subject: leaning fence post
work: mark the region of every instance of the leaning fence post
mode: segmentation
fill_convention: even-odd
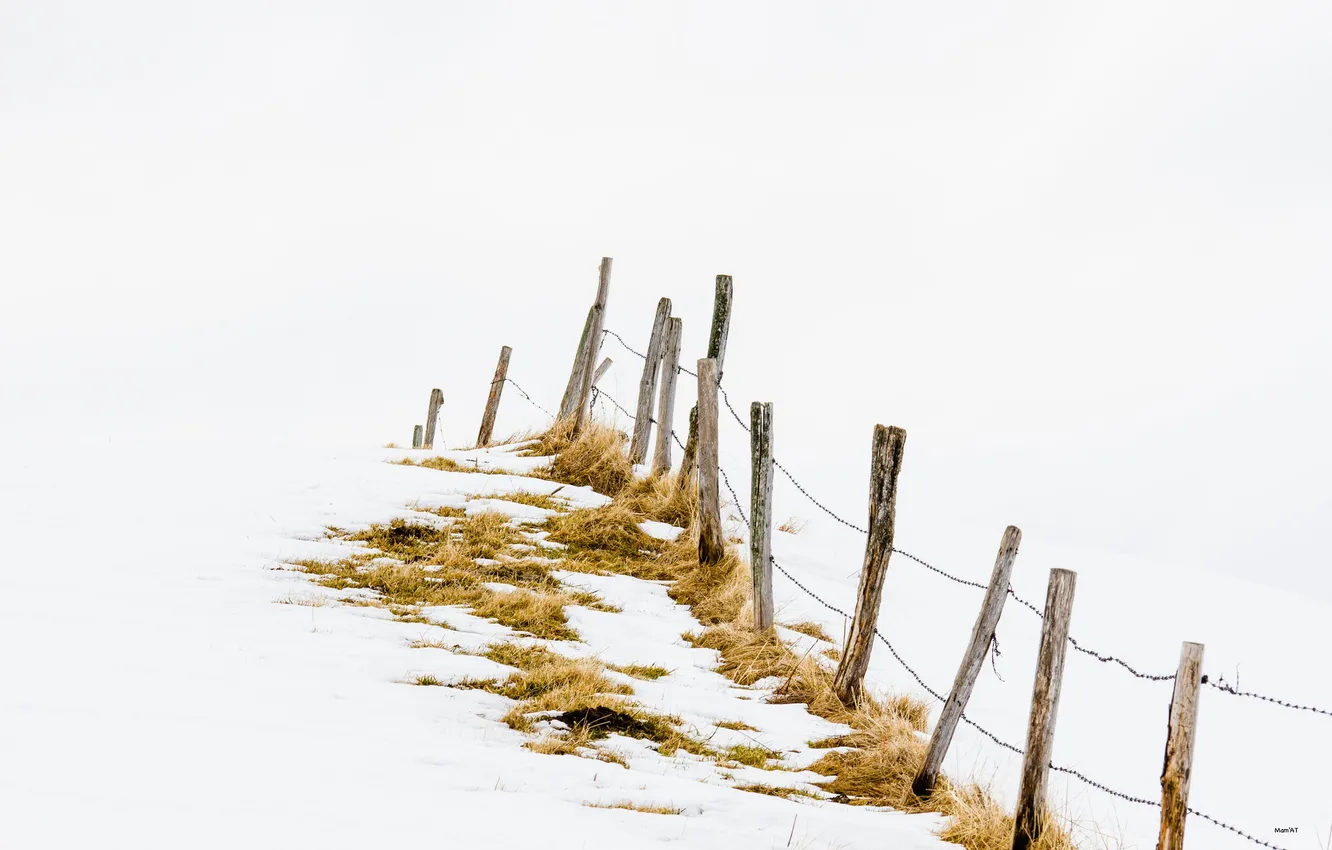
[[[841,702],[849,707],[854,706],[862,692],[864,675],[868,667],[887,567],[893,548],[897,483],[903,456],[906,433],[902,428],[875,425],[872,452],[868,533],[864,561],[858,587],[856,608],[850,632],[834,678],[834,691]]]
[[[717,362],[709,357],[697,361],[698,387],[698,433],[699,485],[698,498],[700,527],[699,550],[699,564],[710,565],[720,563],[725,555],[725,543],[721,527],[718,465],[719,461],[717,393]]]
[[[1070,570],[1052,569],[1049,579],[1037,665],[1034,680],[1032,700],[1020,786],[1016,809],[1012,850],[1025,850],[1036,843],[1045,826],[1047,785],[1068,637],[1077,574]]]
[[[1161,823],[1157,848],[1161,850],[1183,850],[1185,823],[1188,811],[1188,797],[1191,775],[1204,646],[1198,643],[1183,642],[1173,690],[1162,779]]]
[[[754,402],[751,406],[751,449],[752,459],[750,537],[750,557],[753,588],[755,630],[764,631],[773,625],[772,563],[771,546],[773,520],[772,513],[773,473],[772,453],[773,449],[773,403]]]
[[[484,448],[490,444],[495,420],[504,384],[506,380],[509,362],[512,349],[508,346],[503,346],[492,382],[477,441],[477,448]]]
[[[573,411],[576,401],[587,359],[587,348],[591,337],[596,308],[595,306],[589,309],[582,334],[580,338],[569,377],[559,410],[558,420],[566,419]]]
[[[1010,525],[1003,535],[987,591],[974,626],[970,641],[950,692],[931,737],[924,762],[913,782],[912,791],[919,797],[926,797],[932,792],[958,723],[965,709],[990,646],[1005,603],[1011,575],[1021,537],[1020,529]]]
[[[437,388],[432,390],[428,408],[428,412],[423,439],[423,448],[432,450],[436,428],[438,412],[442,404],[443,399],[441,390]]]
[[[592,364],[597,362],[602,338],[612,263],[612,258],[603,256],[599,270],[599,282],[597,298],[594,307],[592,332],[589,338],[582,386],[578,395],[574,434],[580,433],[587,421],[590,413],[590,397],[594,382]]]
[[[594,387],[600,380],[603,375],[613,366],[613,359],[608,357],[602,361],[593,374],[592,383]]]
[[[673,434],[673,416],[678,369],[680,342],[682,330],[682,318],[671,318],[668,323],[663,350],[661,385],[658,407],[658,430],[653,465],[653,473],[669,471],[671,463],[671,442]]]
[[[689,432],[687,441],[684,447],[679,480],[683,486],[688,486],[693,479],[697,469],[698,433],[698,409],[696,405],[691,410],[689,420]]]
[[[414,426],[412,448],[417,449],[422,448],[423,440],[423,426],[418,424]]]
[[[650,436],[654,398],[659,374],[666,327],[669,320],[672,303],[669,298],[661,298],[658,304],[645,357],[645,362],[639,390],[634,427],[629,456],[630,464],[642,464],[646,458]]]
[[[717,361],[717,381],[721,379],[728,336],[733,296],[733,287],[731,275],[717,275],[714,299],[714,308],[707,357]],[[693,474],[695,458],[692,450],[696,447],[697,427],[692,424],[686,445],[684,462],[682,466],[682,480],[687,480]]]

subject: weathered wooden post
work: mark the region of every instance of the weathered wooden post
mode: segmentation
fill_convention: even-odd
[[[834,678],[834,692],[843,704],[852,708],[862,693],[864,675],[868,667],[887,567],[893,547],[897,482],[903,457],[906,432],[901,428],[875,425],[872,449],[868,536],[863,567],[859,582],[856,608],[849,635]]]
[[[687,486],[693,481],[697,468],[698,434],[698,409],[696,405],[691,410],[689,420],[689,429],[688,438],[684,447],[679,480],[682,486]]]
[[[589,309],[582,334],[578,344],[566,389],[561,401],[558,419],[562,420],[568,418],[572,413],[576,402],[587,360],[587,348],[591,337],[596,308],[595,306]]]
[[[1034,680],[1032,702],[1015,821],[1012,850],[1026,850],[1037,841],[1045,826],[1048,771],[1052,750],[1076,581],[1076,572],[1054,568],[1050,574],[1037,665]]]
[[[1182,648],[1173,690],[1162,779],[1161,823],[1157,850],[1183,850],[1194,745],[1204,646],[1198,643],[1184,642]]]
[[[700,527],[699,560],[701,564],[708,565],[720,563],[726,553],[721,523],[718,468],[719,460],[717,392],[717,362],[709,357],[697,361],[698,389],[699,494],[698,498]]]
[[[594,307],[592,332],[589,339],[582,386],[578,394],[574,433],[579,433],[587,423],[590,412],[590,398],[594,380],[592,365],[597,362],[602,338],[612,263],[612,257],[603,257],[600,264],[598,294]]]
[[[417,449],[422,448],[423,442],[423,426],[418,424],[414,426],[412,448]]]
[[[613,364],[613,360],[607,356],[601,363],[594,372],[592,383],[595,386],[600,380],[603,375],[610,369]]]
[[[769,629],[773,623],[772,565],[771,543],[773,526],[772,501],[774,470],[772,459],[773,449],[773,403],[754,402],[751,406],[751,445],[752,467],[751,490],[750,555],[753,590],[755,630],[762,631]]]
[[[672,427],[682,328],[682,318],[671,318],[668,324],[663,350],[662,373],[658,411],[659,423],[653,465],[653,473],[669,471],[671,464],[671,449]]]
[[[1003,535],[986,595],[983,601],[968,645],[951,690],[932,735],[924,762],[913,782],[912,791],[919,797],[926,797],[932,792],[958,723],[965,709],[988,651],[1003,610],[1012,571],[1021,538],[1020,529],[1010,525]]]
[[[661,298],[657,306],[641,379],[635,416],[635,424],[629,454],[631,464],[640,464],[645,461],[649,445],[653,407],[662,357],[666,327],[669,320],[672,303],[669,298]]]
[[[432,390],[428,408],[428,413],[424,432],[422,448],[432,449],[436,429],[438,413],[443,401],[442,391],[437,388]]]
[[[732,279],[730,275],[717,275],[714,299],[714,308],[707,357],[717,361],[717,381],[721,379],[728,336],[733,296]],[[682,467],[681,479],[686,482],[693,475],[696,461],[697,439],[697,427],[691,424]]]
[[[509,362],[512,349],[508,346],[503,346],[492,382],[479,433],[477,443],[477,448],[485,448],[490,444],[495,420],[504,384],[506,380]]]

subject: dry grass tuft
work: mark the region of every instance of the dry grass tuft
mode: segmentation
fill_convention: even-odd
[[[640,804],[624,801],[613,803],[593,803],[587,802],[583,804],[585,807],[605,809],[621,809],[647,813],[669,815],[680,815],[684,809],[672,807]]]
[[[421,686],[442,686],[444,683],[432,674],[417,674],[412,681],[413,684]]]
[[[451,458],[436,456],[419,460],[406,457],[392,463],[396,465],[415,466],[432,469],[440,471],[506,475],[511,474],[503,470],[486,468],[482,468],[477,465],[465,465]]]
[[[677,473],[651,475],[646,478],[631,480],[617,496],[617,501],[643,518],[666,523],[682,528],[694,527],[697,513],[697,487],[682,487]]]
[[[741,562],[734,549],[728,547],[721,562],[714,565],[704,565],[699,563],[697,539],[687,534],[682,534],[677,540],[665,545],[660,561],[664,569],[677,579],[670,589],[670,596],[676,601],[690,606],[695,617],[705,625],[734,622],[739,618],[749,603],[751,581],[747,565]]]
[[[603,494],[614,497],[632,480],[632,469],[625,450],[627,436],[619,431],[599,423],[589,422],[576,438],[569,439],[570,423],[558,423],[525,454],[544,456],[555,454],[550,464],[534,473],[550,479],[578,486],[587,486]]]
[[[787,628],[797,632],[829,643],[833,643],[833,638],[828,635],[826,631],[820,624],[812,622],[800,622],[791,624],[782,624]]]
[[[516,492],[514,493],[498,493],[486,495],[473,495],[468,498],[479,499],[483,498],[507,501],[555,511],[565,510],[567,506],[548,495],[525,492]]]
[[[715,725],[720,728],[736,731],[751,731],[755,732],[760,731],[755,727],[741,721],[726,721],[718,721]]]
[[[795,516],[791,516],[778,526],[777,530],[794,535],[798,535],[808,526],[808,521]]]
[[[671,671],[658,665],[634,665],[608,665],[610,669],[635,678],[652,681],[668,675]]]
[[[738,790],[786,799],[795,796],[807,797],[815,799],[822,799],[818,795],[802,789],[786,787],[773,786],[762,784],[746,784],[733,786]]]

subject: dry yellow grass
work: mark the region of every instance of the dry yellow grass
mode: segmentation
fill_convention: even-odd
[[[523,454],[531,456],[554,455],[549,465],[538,470],[534,473],[550,479],[577,486],[588,486],[600,493],[614,497],[632,480],[632,470],[625,449],[628,438],[622,432],[599,423],[589,422],[577,437],[570,437],[571,423],[558,423]]]
[[[795,516],[791,516],[779,525],[777,530],[794,535],[798,535],[808,526],[808,521]]]
[[[618,809],[628,810],[646,813],[670,815],[680,815],[684,809],[679,808],[635,803],[626,801],[612,803],[584,803],[584,806],[591,808]]]

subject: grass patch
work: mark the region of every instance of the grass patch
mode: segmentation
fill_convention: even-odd
[[[763,784],[745,784],[733,786],[737,790],[786,799],[795,796],[817,799],[822,799],[819,795],[797,788],[774,786]]]
[[[715,724],[718,728],[736,731],[755,732],[760,731],[758,728],[741,721],[734,721],[727,720],[720,721]]]
[[[632,467],[624,450],[629,438],[622,432],[600,423],[588,422],[580,434],[572,436],[572,423],[566,421],[555,425],[522,455],[541,456],[554,455],[549,465],[536,471],[532,474],[577,486],[587,486],[604,495],[615,496],[632,480]]]
[[[502,500],[554,511],[566,510],[567,505],[554,499],[550,496],[528,492],[517,492],[515,493],[500,493],[485,495],[473,495],[468,498]]]
[[[795,516],[791,516],[778,526],[778,530],[787,533],[794,535],[798,535],[808,526],[808,521]]]
[[[594,803],[586,802],[582,805],[589,808],[610,809],[620,809],[647,813],[667,815],[680,815],[684,809],[672,807],[641,804],[625,801],[613,803]]]
[[[826,631],[820,624],[808,621],[790,624],[782,624],[787,628],[810,637],[818,639],[829,643],[833,643],[833,638],[828,635]]]
[[[634,678],[652,681],[662,678],[672,672],[658,665],[635,665],[607,665],[611,669]]]
[[[779,756],[763,746],[743,745],[730,746],[724,753],[725,759],[743,765],[760,768],[766,768],[769,760]]]
[[[411,683],[420,686],[442,686],[444,683],[432,674],[427,673],[415,675]]]
[[[504,470],[483,468],[478,465],[465,465],[451,458],[435,456],[418,460],[406,457],[392,463],[396,465],[415,466],[441,471],[501,475],[509,475],[514,474]]]

